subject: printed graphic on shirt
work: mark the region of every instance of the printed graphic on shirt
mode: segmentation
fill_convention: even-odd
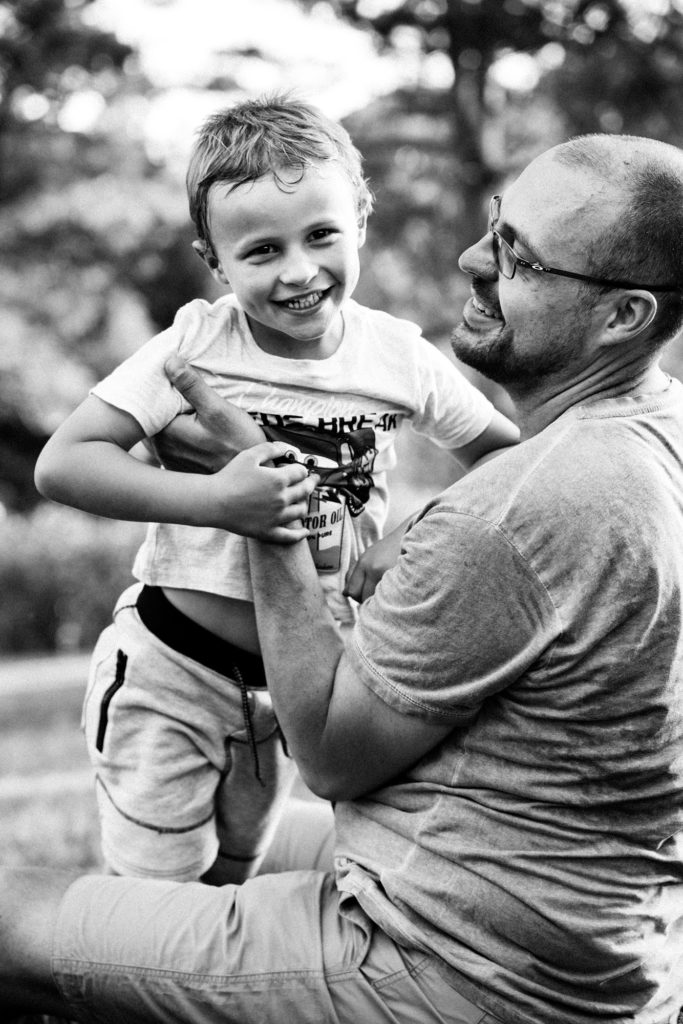
[[[330,488],[319,488],[314,491],[309,500],[309,509],[304,524],[309,531],[308,543],[318,572],[331,572],[340,571],[342,560],[342,548],[345,517],[346,500],[343,494],[335,494]]]
[[[311,472],[315,472],[320,478],[320,484],[311,496],[305,526],[310,531],[309,543],[318,572],[339,572],[342,560],[342,543],[347,510],[354,518],[363,511],[374,483],[372,475],[376,453],[374,429],[366,427],[353,431],[327,430],[301,423],[288,423],[282,427],[263,426],[268,439],[292,444],[293,450],[285,459],[301,462]]]
[[[366,408],[358,412],[334,413],[328,416],[320,414],[320,398],[316,396],[308,397],[299,393],[291,397],[276,388],[266,389],[262,382],[241,382],[240,405],[247,410],[257,423],[264,428],[280,429],[291,425],[306,424],[312,429],[338,434],[344,432],[351,433],[370,428],[377,434],[396,433],[406,412],[399,409],[389,409],[370,411]],[[265,412],[261,410],[269,404],[278,408],[278,412]]]

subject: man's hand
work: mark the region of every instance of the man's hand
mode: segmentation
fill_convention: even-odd
[[[171,357],[165,367],[169,379],[193,407],[194,413],[177,417],[156,439],[162,462],[168,469],[209,474],[203,487],[196,525],[216,527],[269,542],[293,543],[308,536],[301,521],[307,513],[309,497],[318,479],[297,463],[274,467],[271,461],[283,455],[292,447],[282,443],[266,442],[262,431],[249,415],[221,397],[207,385],[193,368],[176,357]]]
[[[396,564],[400,555],[404,534],[411,520],[402,523],[383,538],[366,549],[355,564],[350,568],[346,576],[344,594],[360,602],[364,602],[372,595],[385,572]]]
[[[151,444],[159,462],[167,468],[182,472],[215,473],[227,464],[240,452],[264,441],[265,436],[260,428],[247,413],[223,399],[205,383],[194,369],[174,355],[165,363],[165,371],[170,381],[183,395],[195,411],[179,416],[152,440]]]

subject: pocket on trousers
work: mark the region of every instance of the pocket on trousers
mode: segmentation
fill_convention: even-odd
[[[127,655],[119,648],[116,654],[116,663],[114,679],[104,692],[100,700],[98,721],[95,739],[95,748],[102,754],[108,724],[110,704],[116,694],[124,684],[127,661]]]

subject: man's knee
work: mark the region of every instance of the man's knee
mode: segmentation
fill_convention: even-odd
[[[61,898],[75,876],[71,873],[55,872],[42,869],[22,869],[0,868],[0,1006],[32,1007],[42,1005],[41,999],[46,998],[52,1006],[57,995],[51,972],[52,939]]]

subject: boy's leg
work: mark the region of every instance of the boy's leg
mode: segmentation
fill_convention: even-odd
[[[53,978],[52,969],[52,938],[62,897],[75,878],[73,874],[40,869],[6,869],[0,869],[0,1021],[8,1021],[27,1013],[49,1013],[66,1019],[69,1015],[69,1008]]]
[[[268,690],[239,685],[230,675],[236,651],[179,614],[158,592],[147,589],[144,610],[136,587],[123,594],[116,608],[115,625],[103,634],[96,649],[84,710],[84,724],[89,753],[97,776],[97,793],[101,816],[103,855],[116,874],[190,881],[201,877],[218,884],[241,881],[256,872],[295,776],[294,764],[283,752]],[[221,671],[200,660],[209,652]],[[191,643],[191,655],[170,645]],[[220,838],[223,857],[216,861]],[[256,777],[257,760],[263,785]]]
[[[115,874],[190,880],[198,878],[214,859],[217,846],[213,818],[213,797],[223,764],[223,743],[204,735],[211,719],[204,705],[212,703],[208,693],[203,703],[197,693],[202,684],[186,667],[183,658],[160,643],[140,622],[135,604],[139,587],[130,588],[118,601],[114,624],[104,631],[95,647],[83,711],[83,724],[88,752],[95,773],[104,860]]]

